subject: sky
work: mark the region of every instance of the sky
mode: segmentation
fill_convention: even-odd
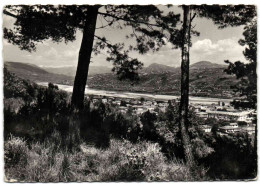
[[[190,50],[190,63],[192,64],[201,61],[208,61],[220,64],[224,64],[224,60],[237,61],[245,61],[243,54],[244,47],[243,47],[238,44],[238,40],[242,38],[243,26],[237,27],[230,27],[223,29],[218,29],[216,25],[214,25],[212,21],[204,18],[195,18],[192,25],[195,26],[195,30],[200,31],[200,36],[196,37],[192,36],[192,46]],[[31,63],[40,66],[50,67],[71,66],[77,66],[77,59],[82,37],[81,31],[76,32],[76,40],[67,44],[63,43],[53,43],[50,39],[38,44],[36,52],[21,51],[18,47],[11,44],[3,39],[3,55],[4,61],[9,61]],[[176,67],[181,65],[181,53],[180,49],[172,49],[172,44],[168,43],[157,52],[149,52],[143,55],[141,55],[136,52],[131,52],[130,57],[137,58],[144,63],[144,66],[148,66],[153,63],[157,63]],[[130,28],[128,28],[121,30],[113,28],[106,28],[104,29],[97,29],[95,34],[99,36],[104,36],[112,43],[123,42],[127,45],[134,42],[133,41],[125,38],[126,34],[131,32]],[[106,53],[104,52],[96,56],[92,53],[91,66],[107,66],[111,68],[112,64],[106,61]],[[13,27],[15,19],[9,16],[3,15],[3,26],[9,28]],[[173,9],[175,13],[182,13],[181,9],[175,6]],[[99,16],[97,22],[97,27],[101,26],[101,19]],[[165,7],[160,6],[161,9],[167,11]]]

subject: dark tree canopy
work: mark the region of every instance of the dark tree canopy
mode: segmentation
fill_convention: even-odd
[[[252,5],[192,5],[192,10],[193,8],[198,16],[199,17],[203,17],[211,20],[221,29],[227,27],[244,25],[252,20],[256,15],[256,6]]]

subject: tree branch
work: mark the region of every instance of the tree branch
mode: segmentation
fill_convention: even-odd
[[[95,29],[100,29],[105,28],[112,25],[115,21],[114,20],[110,21],[109,21],[102,15],[101,15],[107,23],[107,25],[103,25],[103,23],[101,18],[99,16],[100,21],[102,24],[102,26],[101,26]]]
[[[115,46],[114,45],[107,42],[107,41],[100,37],[96,35],[93,36],[95,37],[99,40],[105,43],[111,51],[113,51],[111,50],[118,51],[114,48]],[[133,58],[128,56],[128,55],[126,56],[130,59],[134,59]]]
[[[3,13],[14,18],[18,18],[20,17],[16,15],[9,12],[5,10],[3,10]]]
[[[192,22],[196,15],[196,14],[195,12],[191,18],[191,22]]]
[[[112,17],[118,20],[121,20],[130,22],[143,24],[152,26],[161,27],[160,25],[148,23],[140,21],[139,22],[134,20],[128,19],[123,18],[115,16],[110,14],[99,12],[98,13],[98,14],[106,16]]]
[[[98,27],[95,29],[100,29],[105,28],[112,25],[112,22],[106,25],[100,26],[102,27]]]
[[[94,37],[95,37],[101,41],[107,44],[107,46],[112,47],[113,47],[113,45],[109,43],[105,40],[98,36],[94,35]]]

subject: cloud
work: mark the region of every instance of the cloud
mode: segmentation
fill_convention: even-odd
[[[78,52],[74,50],[67,50],[62,52],[62,57],[68,60],[70,59],[74,59],[77,58],[78,54]]]
[[[202,53],[211,54],[219,52],[221,52],[229,50],[234,50],[234,47],[236,50],[240,50],[242,47],[238,44],[238,40],[237,38],[234,38],[230,39],[219,40],[215,43],[214,43],[209,39],[199,40],[193,44],[192,48],[190,49],[193,50],[195,52]]]
[[[49,60],[64,61],[69,61],[77,59],[78,55],[78,52],[74,50],[69,49],[61,50],[57,50],[56,48],[52,47],[47,47],[49,48],[45,50],[43,54],[43,57]]]
[[[192,50],[195,52],[202,53],[210,52],[215,51],[218,47],[218,45],[217,44],[213,44],[211,40],[209,39],[205,39],[203,40],[199,40],[193,44]]]
[[[232,38],[226,39],[215,41],[217,42],[213,42],[209,39],[205,39],[196,41],[193,45],[190,50],[191,58],[192,63],[197,62],[203,60],[207,60],[216,63],[224,63],[224,60],[228,59],[232,61],[241,60],[245,60],[243,53],[244,47],[239,45],[238,42],[238,38]]]
[[[181,52],[180,50],[172,49],[172,45],[169,43],[164,46],[158,51],[153,53],[154,52],[148,52],[148,53],[143,55],[137,54],[133,55],[133,57],[135,57],[145,64],[144,65],[144,66],[148,66],[153,63],[157,63],[165,65],[172,66],[177,67],[175,66],[180,66],[181,58]]]
[[[47,57],[46,58],[51,60],[55,60],[60,58],[60,54],[58,52],[55,48],[51,47],[50,49],[45,51],[43,55],[45,56],[43,57]]]
[[[44,46],[48,46],[46,47],[50,46],[51,39],[47,39],[47,40],[42,41],[40,44]]]
[[[47,40],[44,45],[39,45],[36,52],[29,53],[21,50],[16,46],[11,45],[5,40],[3,40],[4,56],[4,60],[31,62],[38,65],[50,65],[54,66],[65,65],[69,65],[76,66],[77,64],[79,47],[77,43],[72,43],[67,45],[60,43],[59,45]],[[240,46],[238,43],[238,38],[233,38],[218,40],[214,42],[210,39],[204,39],[198,40],[194,42],[190,50],[190,58],[191,64],[200,61],[204,60],[209,61],[220,64],[224,64],[224,60],[228,59],[233,62],[238,60],[245,61],[243,54],[244,47]],[[141,55],[136,52],[131,52],[129,57],[136,58],[145,64],[143,66],[148,66],[153,63],[157,63],[175,67],[180,66],[181,62],[181,49],[172,49],[172,45],[168,43],[157,52],[148,52],[147,54]],[[95,56],[92,52],[91,61],[92,61],[91,66],[112,66],[112,63],[107,62],[106,59],[107,55],[104,50],[101,55]]]
[[[209,39],[205,39],[194,42],[190,50],[190,63],[192,64],[203,60],[214,62],[212,63],[224,64],[224,60],[236,61],[240,60],[241,61],[245,61],[243,54],[244,47],[243,47],[238,44],[238,38],[234,38],[224,39],[213,42]],[[172,49],[172,45],[168,43],[168,44],[162,47],[159,51],[154,53],[150,52],[148,54],[142,55],[135,54],[134,57],[136,57],[143,62],[146,67],[153,63],[158,63],[170,66],[176,67],[181,65],[181,49]]]
[[[180,50],[176,50],[172,49],[172,45],[169,43],[166,44],[166,45],[162,47],[159,51],[155,52],[153,52],[151,51],[147,53],[142,55],[135,51],[131,51],[128,55],[132,58],[136,58],[144,64],[144,66],[148,66],[152,64],[153,63],[157,63],[170,66],[180,66],[181,54]],[[93,66],[106,66],[111,67],[112,65],[113,64],[106,61],[106,57],[109,56],[105,51],[102,51],[100,55],[95,56],[92,52],[92,56],[91,61],[94,62],[89,65]]]

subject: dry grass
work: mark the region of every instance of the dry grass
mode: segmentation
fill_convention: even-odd
[[[29,144],[23,139],[11,136],[5,143],[5,173],[7,180],[27,182],[46,182],[97,181],[171,181],[192,180],[190,173],[184,164],[176,161],[168,161],[160,151],[160,145],[144,141],[133,144],[126,140],[121,140],[111,139],[109,148],[105,149],[101,149],[81,143],[79,150],[69,151],[61,146],[60,136],[58,132],[54,132],[51,137],[47,139],[42,143],[37,142]]]

